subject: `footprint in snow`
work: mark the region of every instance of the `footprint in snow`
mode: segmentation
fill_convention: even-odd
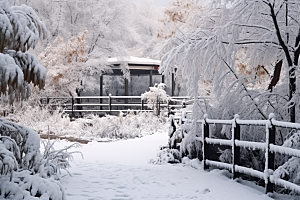
[[[206,188],[199,193],[203,194],[206,194],[210,192],[209,188]]]

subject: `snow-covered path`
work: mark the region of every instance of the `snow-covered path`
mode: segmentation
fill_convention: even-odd
[[[177,165],[156,165],[148,164],[148,159],[155,158],[159,146],[167,143],[167,133],[159,133],[152,135],[137,139],[107,143],[98,143],[94,142],[83,146],[81,150],[84,155],[84,160],[77,154],[70,170],[73,175],[72,177],[67,176],[63,178],[63,183],[68,200],[98,200],[102,199],[109,200],[126,200],[133,199],[138,200],[151,199],[155,199],[165,200],[172,199],[223,200],[251,200],[256,199],[269,200],[272,199],[263,194],[263,189],[254,189],[248,186],[243,185],[226,177],[224,171],[216,170],[208,172],[181,164]],[[57,147],[66,145],[66,142],[61,142],[56,144]]]

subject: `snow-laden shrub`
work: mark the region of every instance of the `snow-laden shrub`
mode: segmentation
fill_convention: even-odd
[[[293,157],[288,158],[286,162],[282,165],[277,168],[273,174],[275,179],[277,178],[281,178],[293,183],[300,185],[300,167],[299,162],[300,164],[300,158],[292,156]],[[294,134],[287,140],[286,140],[282,146],[294,149],[296,149],[300,150],[300,132],[298,132]]]
[[[0,133],[2,137],[5,141],[1,140],[9,151],[10,149],[14,154],[20,168],[24,169],[33,170],[36,165],[37,167],[39,160],[39,156],[40,140],[39,135],[30,129],[15,123],[2,119],[0,119]],[[12,146],[16,146],[13,144],[16,143],[18,147],[12,148]],[[7,136],[8,137],[12,139],[10,140],[6,140]]]
[[[149,162],[149,163],[154,164],[161,164],[172,163],[172,164],[176,163],[180,163],[181,161],[181,157],[180,152],[176,149],[171,149],[165,148],[167,149],[163,149],[158,152],[157,157],[156,159],[151,159]]]
[[[108,115],[104,117],[100,117],[95,115],[90,114],[83,118],[77,119],[71,122],[69,116],[62,110],[56,110],[52,111],[46,107],[45,109],[38,106],[25,106],[21,109],[15,109],[15,112],[8,115],[7,118],[23,125],[31,127],[32,129],[41,134],[54,134],[58,136],[67,136],[91,140],[114,139],[125,139],[145,136],[158,131],[167,130],[166,119],[155,116],[152,112],[142,112],[135,114],[130,112],[126,113],[122,113],[118,116],[112,116]]]
[[[65,199],[64,189],[59,182],[55,180],[59,178],[58,174],[61,169],[65,169],[69,167],[69,161],[72,157],[71,153],[66,151],[71,148],[77,145],[75,144],[60,150],[53,150],[53,143],[49,141],[45,143],[45,149],[43,157],[40,152],[40,138],[38,134],[32,130],[21,125],[0,118],[0,199],[44,199],[61,200]]]
[[[28,102],[24,102],[22,106],[18,105],[13,108],[13,112],[6,117],[5,118],[11,121],[13,121],[28,127],[30,127],[35,131],[41,134],[48,134],[49,128],[51,133],[56,134],[62,133],[65,134],[69,134],[70,131],[66,128],[70,126],[70,119],[66,113],[64,113],[62,109],[52,110],[48,107],[41,107],[36,103]]]
[[[173,135],[172,136],[171,138],[170,136],[169,143],[169,148],[172,149],[176,149],[177,147],[177,143],[178,143],[180,139],[181,132],[182,131],[179,130],[175,131]]]
[[[155,84],[155,86],[154,87],[150,87],[150,91],[146,92],[141,95],[142,99],[147,101],[147,105],[151,110],[152,108],[155,114],[159,115],[159,103],[161,103],[169,101],[169,98],[165,90],[165,88],[166,84],[162,83],[158,83],[160,84]]]
[[[183,132],[181,129],[181,127],[178,127],[178,125],[176,121],[174,119],[172,115],[169,120],[170,125],[169,126],[168,134],[170,138],[169,141],[169,148],[171,149],[175,149],[177,148],[177,144],[181,142],[183,137],[184,137]]]
[[[201,125],[198,123],[192,122],[194,123],[186,123],[182,125],[180,129],[181,129],[182,135],[181,133],[182,139],[182,141],[180,146],[180,150],[181,154],[183,157],[186,156],[191,159],[196,158],[202,159],[202,142],[199,141],[194,138],[198,137],[202,138],[201,130]]]
[[[13,171],[16,171],[18,168],[18,164],[15,157],[13,152],[7,149],[5,144],[4,143],[4,142],[0,141],[0,176],[9,176],[11,181],[13,176]],[[0,137],[0,139],[4,140],[4,141],[7,139],[3,137]]]
[[[202,165],[200,160],[198,158],[194,159],[189,159],[188,157],[184,157],[183,159],[182,157],[182,164],[186,165],[184,166],[189,166],[196,169],[203,169],[203,165]]]
[[[81,119],[77,119],[74,123],[80,128],[81,132],[78,136],[87,138],[92,139],[102,139],[106,138],[111,139],[126,139],[145,136],[146,135],[153,134],[154,132],[166,130],[166,124],[165,120],[156,116],[152,113],[145,112],[141,112],[137,114],[129,113],[124,116],[123,112],[118,116],[114,116],[108,115],[101,118],[97,116],[93,115],[89,115],[86,117]]]
[[[70,168],[70,163],[69,163],[73,158],[72,154],[77,153],[82,153],[78,151],[68,152],[68,149],[81,147],[80,144],[76,143],[73,144],[63,148],[63,149],[56,150],[53,148],[55,141],[46,140],[42,140],[43,147],[44,151],[40,163],[38,171],[40,175],[44,178],[53,177],[57,180],[60,179],[60,174],[61,170],[65,170],[68,172],[67,168]]]
[[[196,140],[195,141],[195,137],[199,137],[199,131],[190,129],[193,128],[192,124],[188,123],[186,123],[180,126],[179,127],[176,121],[175,121],[173,116],[171,116],[169,120],[169,128],[168,133],[170,138],[169,139],[168,146],[167,148],[162,150],[157,154],[158,158],[155,160],[151,160],[151,162],[156,164],[167,163],[176,163],[180,162],[182,158],[187,157],[191,159],[195,158],[202,159],[202,144],[200,141]]]
[[[232,163],[232,151],[231,149],[227,149],[223,150],[219,149],[219,151],[221,155],[219,156],[219,160],[224,163]]]
[[[28,170],[24,170],[20,171],[15,171],[12,180],[4,176],[0,176],[0,199],[4,199],[13,200],[17,199],[19,200],[23,199],[30,200],[38,200],[36,199],[48,200],[52,199],[59,200],[65,200],[64,190],[61,184],[57,181],[52,178],[47,179],[43,178],[38,174],[32,174],[32,172]]]

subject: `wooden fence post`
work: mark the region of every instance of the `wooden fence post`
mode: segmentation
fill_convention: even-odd
[[[168,117],[169,117],[171,113],[170,112],[170,100],[168,100],[167,103]]]
[[[102,102],[103,102],[101,97],[99,98],[100,110],[102,110]]]
[[[158,101],[158,112],[157,116],[160,116],[160,112],[161,106],[160,105],[160,101]]]
[[[240,173],[236,172],[235,169],[235,165],[240,165],[240,147],[236,146],[235,141],[236,140],[240,140],[240,126],[236,121],[238,118],[239,120],[239,115],[235,115],[234,118],[234,122],[232,126],[233,126],[232,139],[233,140],[232,151],[233,155],[232,166],[233,164],[232,169],[233,179],[235,179],[239,177],[240,175]]]
[[[111,94],[109,94],[109,114],[111,114],[112,107],[111,103],[112,105],[112,101]]]
[[[103,75],[100,75],[100,96],[99,100],[100,106],[100,110],[102,110],[102,105],[101,104],[103,103],[103,99],[101,98],[103,95]]]
[[[182,108],[186,108],[185,98],[184,100],[183,98],[182,104]]]
[[[186,120],[186,112],[184,111],[183,110],[180,121],[181,131],[182,129],[182,125],[183,127],[184,121]],[[184,120],[181,119],[185,119],[185,120]]]
[[[77,100],[76,101],[76,104],[80,104],[82,103],[82,99],[81,98],[77,98],[80,97],[79,95],[81,94],[79,93],[78,97],[73,99]],[[80,106],[77,105],[77,110],[83,110],[83,108],[84,107]],[[83,116],[82,112],[78,112],[79,116],[83,117],[81,116]]]
[[[184,127],[183,126],[185,122],[186,118],[187,120],[186,116],[186,112],[184,111],[183,110],[181,117],[179,121],[181,133],[182,138],[186,137],[185,136],[184,131]]]
[[[144,110],[144,101],[141,97],[141,110]]]
[[[158,106],[159,99],[157,95],[155,103],[155,107],[153,109],[153,114],[155,110],[156,111],[155,115],[158,116],[159,114],[159,104]]]
[[[176,133],[176,128],[174,116],[171,115],[169,118],[170,122],[169,133],[169,148],[172,149],[176,149],[177,145],[177,137],[175,140],[172,140],[172,136],[173,138],[175,131]],[[171,142],[173,141],[173,143]]]
[[[72,98],[72,117],[75,117],[74,112],[74,101],[75,101],[73,97]]]
[[[209,125],[206,120],[207,119],[207,115],[205,115],[203,120],[202,127],[203,133],[202,131],[203,137],[203,162],[202,160],[203,164],[203,168],[204,170],[209,169],[209,167],[206,163],[206,161],[208,150],[208,145],[205,139],[209,137]]]
[[[176,132],[176,128],[174,116],[170,116],[169,118],[170,122],[170,126],[169,129],[171,129],[170,132],[169,137],[172,138],[174,133]]]
[[[272,119],[274,119],[274,114],[271,113],[269,116],[269,118],[271,126],[268,127],[268,130],[269,134],[267,134],[266,139],[268,143],[268,148],[265,150],[267,151],[266,153],[268,157],[267,159],[268,159],[267,166],[265,166],[265,170],[267,170],[268,171],[264,173],[268,173],[268,178],[265,188],[266,186],[266,193],[273,193],[274,189],[274,183],[272,183],[271,184],[269,175],[272,169],[273,172],[275,169],[275,153],[270,151],[270,144],[275,144],[275,139],[276,129],[274,125],[272,123]]]

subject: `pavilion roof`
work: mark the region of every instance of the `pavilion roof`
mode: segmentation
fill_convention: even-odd
[[[157,60],[146,58],[133,57],[129,56],[130,57],[119,57],[109,58],[108,60],[108,64],[111,65],[119,65],[124,63],[130,65],[147,65],[151,66],[155,65],[158,66],[162,63],[161,62],[160,60]]]

